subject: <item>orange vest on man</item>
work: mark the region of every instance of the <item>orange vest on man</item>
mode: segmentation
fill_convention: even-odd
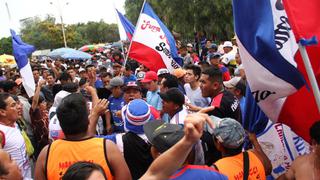
[[[85,161],[98,164],[104,169],[106,175],[108,180],[112,180],[113,176],[108,162],[105,149],[106,145],[106,141],[101,138],[89,138],[84,140],[79,141],[61,140],[56,140],[50,145],[48,149],[48,153],[46,163],[46,175],[48,180],[54,180],[61,179],[64,174],[68,168],[70,166],[74,163],[80,161]]]
[[[243,180],[244,170],[243,153],[234,156],[228,157],[223,158],[214,163],[217,168],[218,168],[219,172],[227,176],[229,180]],[[249,160],[249,174],[248,179],[251,180],[266,180],[266,177],[264,167],[260,160],[253,152],[247,151],[248,152]]]

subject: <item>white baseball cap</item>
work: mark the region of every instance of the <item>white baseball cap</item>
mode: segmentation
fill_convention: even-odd
[[[157,76],[158,76],[162,74],[170,73],[168,69],[164,68],[160,69],[157,71]]]
[[[232,48],[233,47],[231,42],[229,41],[225,41],[223,45],[223,49],[225,47],[231,47]]]
[[[225,87],[230,88],[235,88],[238,83],[241,79],[241,77],[234,77],[228,81],[224,81],[223,83]]]

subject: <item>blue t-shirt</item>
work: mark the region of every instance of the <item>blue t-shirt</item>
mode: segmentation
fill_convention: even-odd
[[[109,102],[109,109],[111,114],[112,120],[113,118],[114,132],[118,133],[123,132],[124,132],[124,125],[122,119],[116,116],[116,112],[122,109],[122,108],[125,104],[125,102],[122,96],[118,98],[116,98],[112,96],[110,96],[108,100]]]
[[[194,179],[201,180],[206,180],[210,179],[219,180],[225,180],[229,179],[225,175],[221,174],[213,168],[207,166],[201,165],[187,165],[180,169],[173,175],[169,178],[172,180],[196,180]]]
[[[238,101],[240,102],[240,106],[242,115],[242,119],[244,120],[245,110],[246,99],[244,96]]]
[[[95,88],[103,88],[103,84],[102,80],[98,79],[97,79],[95,83]]]
[[[116,144],[117,144],[116,138],[116,134],[114,132],[113,134],[107,135],[96,136],[96,137],[101,138],[103,138],[111,141]]]
[[[136,81],[136,76],[132,74],[128,77],[124,76],[123,75],[124,84],[128,84],[127,83],[132,81]]]
[[[162,100],[159,94],[157,93],[161,91],[158,90],[153,92],[152,91],[148,91],[146,96],[147,102],[148,104],[153,106],[154,107],[158,110],[162,110]]]

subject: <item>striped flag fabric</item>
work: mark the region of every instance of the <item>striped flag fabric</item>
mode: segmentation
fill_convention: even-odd
[[[36,50],[34,46],[24,43],[18,35],[16,35],[15,31],[11,29],[10,32],[11,32],[12,40],[13,54],[17,63],[22,79],[23,82],[22,82],[25,89],[29,97],[33,97],[35,90],[35,83],[32,71],[28,59],[28,55],[29,55]]]
[[[320,117],[312,91],[309,89],[310,85],[307,77],[303,70],[304,69],[298,49],[297,39],[296,39],[285,9],[283,7],[282,1],[277,0],[263,1],[239,0],[233,0],[233,7],[235,28],[239,50],[246,74],[247,80],[250,86],[253,97],[267,117],[274,122],[280,122],[288,125],[291,129],[305,140],[309,141],[308,129],[315,121],[320,119]]]
[[[135,28],[133,24],[121,13],[116,9],[117,14],[121,23],[121,25],[125,31],[127,36],[127,38],[130,42],[134,33]]]
[[[135,31],[129,51],[129,57],[143,64],[151,70],[157,72],[157,70],[163,68],[167,68],[171,73],[175,69],[181,67],[182,63],[182,59],[178,55],[178,54],[174,38],[168,29],[154,12],[148,2],[145,2],[141,13],[138,20]]]

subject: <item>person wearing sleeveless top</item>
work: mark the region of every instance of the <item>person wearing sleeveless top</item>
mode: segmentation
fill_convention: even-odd
[[[88,113],[88,109],[84,98],[80,93],[75,93],[69,95],[63,99],[57,110],[57,115],[62,129],[65,135],[65,139],[56,140],[52,144],[45,147],[41,152],[37,161],[35,171],[35,179],[60,179],[71,165],[79,161],[84,161],[98,164],[102,167],[108,179],[124,179],[122,180],[132,179],[127,165],[123,157],[115,144],[110,141],[93,137],[88,131],[89,126]],[[106,108],[106,100],[100,100],[91,112],[90,116],[98,117]]]
[[[214,129],[208,128],[209,133],[213,136],[215,145],[217,150],[221,152],[223,158],[215,162],[213,165],[219,172],[227,176],[229,180],[244,179],[244,174],[248,174],[247,179],[254,180],[266,180],[266,176],[271,174],[272,166],[270,161],[264,153],[261,148],[254,134],[249,133],[249,139],[253,145],[254,149],[242,152],[244,141],[246,136],[245,131],[240,123],[233,119],[229,118],[225,118],[221,119],[214,116],[210,116],[214,124]]]

